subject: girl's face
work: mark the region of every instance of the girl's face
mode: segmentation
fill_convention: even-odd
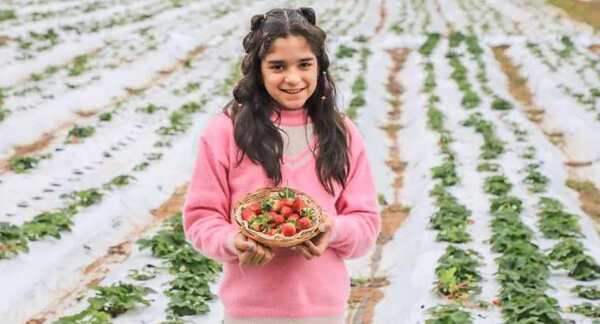
[[[301,36],[288,36],[288,37],[276,39],[272,44],[268,53],[261,62],[261,69],[264,86],[269,94],[282,108],[291,110],[303,108],[305,103],[315,90],[317,85],[318,69],[317,60],[309,44],[305,38]]]

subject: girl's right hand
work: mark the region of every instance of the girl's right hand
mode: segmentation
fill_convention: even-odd
[[[238,253],[239,262],[242,266],[246,265],[251,266],[262,266],[266,264],[271,261],[274,255],[272,251],[269,247],[263,245],[247,237],[241,233],[238,233],[234,240],[234,245]]]

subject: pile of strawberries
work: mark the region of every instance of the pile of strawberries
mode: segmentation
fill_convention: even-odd
[[[314,209],[305,207],[305,202],[299,198],[290,198],[279,197],[275,198],[267,198],[260,202],[256,202],[249,205],[242,209],[242,219],[248,222],[249,228],[255,231],[265,233],[270,236],[281,234],[286,237],[290,237],[303,230],[309,228],[314,224],[315,218]]]

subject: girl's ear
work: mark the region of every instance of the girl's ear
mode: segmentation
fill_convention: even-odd
[[[298,9],[303,16],[308,20],[310,24],[315,25],[316,23],[316,16],[315,12],[312,8],[308,7],[302,7]]]

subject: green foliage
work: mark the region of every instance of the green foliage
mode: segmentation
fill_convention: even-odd
[[[567,309],[568,312],[577,313],[581,314],[587,317],[594,318],[600,318],[600,305],[595,305],[591,303],[587,302],[581,304],[569,306]]]
[[[18,226],[4,222],[0,222],[0,260],[8,258],[21,252],[28,252],[28,243],[25,236],[22,231]]]
[[[85,70],[88,62],[88,56],[84,54],[85,55],[80,55],[76,57],[75,58],[73,62],[69,68],[69,76],[78,76],[82,74]]]
[[[438,33],[431,33],[427,34],[427,39],[423,45],[419,48],[419,53],[420,53],[425,56],[427,56],[431,55],[431,54],[438,43],[441,37],[442,36]]]
[[[600,288],[599,290],[597,286],[589,286],[577,285],[570,291],[577,293],[579,297],[580,297],[592,300],[600,300]]]
[[[95,132],[95,130],[93,126],[81,127],[77,125],[75,125],[68,133],[66,141],[68,143],[74,143],[79,141],[79,139],[86,138],[92,136]]]
[[[460,300],[465,300],[473,295],[481,292],[481,288],[479,284],[481,277],[476,268],[481,265],[481,256],[473,250],[464,250],[451,245],[447,247],[445,254],[438,260],[438,265],[435,270],[437,278],[436,285],[436,289],[438,293],[451,299]]]
[[[166,110],[167,108],[163,106],[157,106],[154,104],[149,104],[144,107],[138,108],[135,110],[141,112],[148,114],[152,114],[160,110]]]
[[[99,120],[102,121],[108,121],[112,120],[112,113],[108,112],[106,112],[99,115]]]
[[[513,106],[511,103],[504,99],[496,97],[492,102],[491,107],[496,110],[509,110],[513,108]]]
[[[571,238],[563,240],[554,246],[549,255],[550,259],[558,263],[558,267],[567,270],[569,276],[577,280],[588,281],[600,278],[600,265],[597,264],[591,256],[585,255],[583,245],[579,242]]]
[[[425,320],[425,324],[471,324],[473,323],[471,315],[467,312],[461,309],[459,305],[453,304],[449,304],[447,305],[442,305],[434,307],[428,310],[428,313],[434,318]]]
[[[500,165],[496,163],[484,162],[485,163],[480,163],[477,167],[477,171],[482,172],[496,172],[500,170]]]
[[[494,176],[490,176],[485,179],[484,188],[484,192],[492,194],[498,196],[502,196],[507,194],[511,189],[512,185],[505,176],[496,175]]]
[[[16,15],[14,10],[0,10],[0,22],[6,21],[7,20],[16,19],[17,16]]]
[[[73,225],[72,218],[74,214],[74,210],[68,208],[50,212],[44,212],[35,216],[32,220],[24,223],[22,227],[22,232],[27,239],[31,241],[35,241],[49,236],[57,239],[61,239],[61,232],[66,231],[70,231]]]
[[[433,179],[441,179],[443,186],[452,186],[458,183],[459,179],[456,173],[456,168],[454,162],[450,160],[445,160],[442,164],[431,169]]]
[[[40,162],[40,158],[35,157],[31,156],[24,157],[16,157],[9,159],[8,163],[10,169],[16,173],[25,173],[35,168]]]
[[[356,49],[351,47],[344,44],[341,44],[337,49],[336,53],[336,57],[339,59],[347,58],[351,58],[359,51]]]
[[[70,200],[70,206],[77,207],[87,207],[92,205],[100,201],[101,201],[103,194],[98,190],[100,189],[93,188],[85,190],[77,191],[68,194],[64,194],[60,197]]]

